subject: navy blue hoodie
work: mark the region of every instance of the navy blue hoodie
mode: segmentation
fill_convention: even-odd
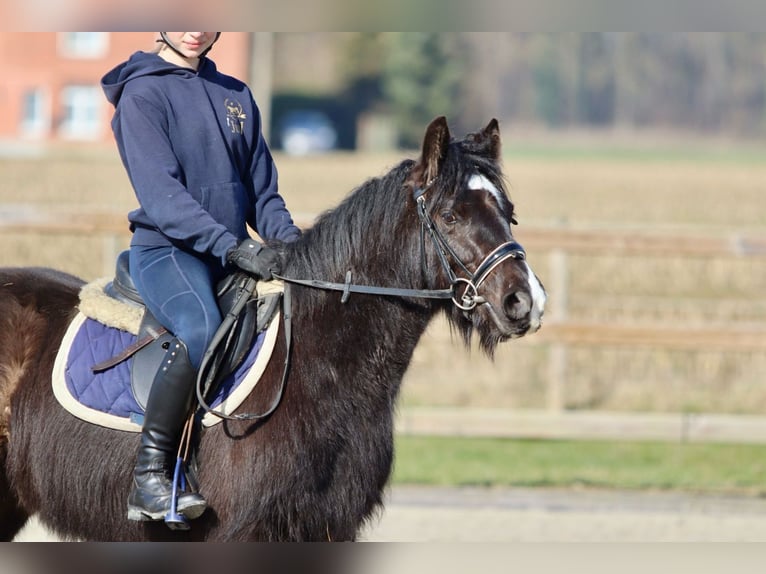
[[[211,60],[202,57],[198,71],[169,63],[154,53],[138,52],[103,76],[102,86],[107,98],[116,107],[112,127],[120,154],[141,207],[128,214],[135,245],[176,245],[218,258],[225,265],[227,252],[248,236],[246,223],[264,239],[295,240],[300,234],[278,192],[276,167],[261,132],[260,115],[249,88],[236,78],[219,73]]]

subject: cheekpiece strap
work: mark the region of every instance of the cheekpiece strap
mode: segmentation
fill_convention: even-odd
[[[417,187],[413,189],[413,199],[416,201],[420,200],[431,187],[436,179],[434,178],[428,181],[424,187]]]

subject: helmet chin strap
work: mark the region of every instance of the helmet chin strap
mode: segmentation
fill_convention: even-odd
[[[155,40],[159,43],[163,43],[179,56],[185,59],[187,58],[169,39],[167,36],[167,32],[160,32],[161,39]],[[219,38],[222,32],[217,32],[215,38],[209,47],[200,54],[200,58],[204,57],[212,48],[212,47]]]

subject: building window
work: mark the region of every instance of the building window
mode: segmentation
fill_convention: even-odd
[[[22,111],[20,127],[21,135],[25,137],[34,138],[46,135],[49,130],[50,124],[50,109],[49,98],[46,90],[39,88],[34,88],[25,92],[22,97]]]
[[[107,55],[109,43],[109,32],[67,32],[65,33],[59,33],[59,52],[63,57],[73,58],[92,59],[101,58]]]
[[[62,121],[59,129],[61,137],[68,139],[78,139],[82,140],[97,139],[101,132],[101,113],[102,97],[98,86],[84,86],[66,86],[61,93],[61,99],[63,111]]]

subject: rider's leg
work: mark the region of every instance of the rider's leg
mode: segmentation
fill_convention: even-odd
[[[163,363],[156,375],[147,402],[144,423],[134,476],[133,488],[128,501],[130,520],[155,520],[163,518],[169,509],[172,492],[172,474],[181,432],[190,410],[198,371],[203,354],[221,321],[212,286],[223,270],[212,269],[196,256],[173,247],[135,247],[131,248],[131,275],[149,310],[175,337]],[[177,503],[179,512],[192,519],[202,514],[206,506],[204,498],[198,493],[185,493],[179,496]]]

